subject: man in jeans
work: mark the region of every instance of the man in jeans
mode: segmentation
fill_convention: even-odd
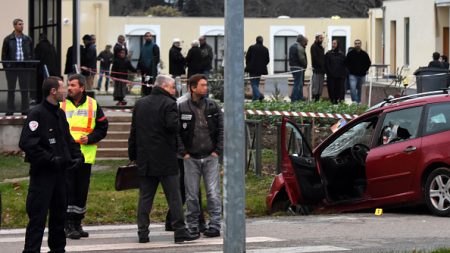
[[[361,103],[361,91],[362,85],[365,81],[365,77],[367,72],[371,65],[371,61],[368,55],[365,51],[361,49],[361,40],[358,39],[354,41],[354,49],[348,53],[345,62],[345,64],[349,72],[349,80],[351,95],[352,102],[357,103]]]
[[[302,35],[298,35],[295,43],[290,46],[289,51],[289,60],[290,70],[292,73],[294,79],[294,83],[291,98],[291,102],[295,102],[300,100],[304,100],[303,93],[304,73],[306,69],[307,65],[307,58],[305,49],[308,42],[308,39]]]
[[[188,227],[192,235],[199,235],[199,216],[200,210],[198,194],[200,187],[200,179],[203,175],[207,199],[207,209],[210,219],[208,227],[203,233],[206,237],[215,237],[220,236],[221,220],[221,210],[220,181],[218,161],[223,149],[223,115],[221,109],[216,102],[207,98],[208,89],[206,76],[201,74],[196,74],[189,79],[189,83],[191,94],[191,98],[179,104],[180,134],[178,143],[180,153],[184,158],[186,202],[187,206],[186,217]]]

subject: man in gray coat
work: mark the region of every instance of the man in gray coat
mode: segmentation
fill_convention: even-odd
[[[154,197],[159,184],[161,182],[171,212],[172,226],[175,232],[174,237],[176,243],[195,240],[200,236],[191,235],[187,230],[184,221],[179,182],[179,170],[177,160],[177,146],[176,142],[178,127],[178,117],[176,100],[173,96],[175,93],[175,86],[174,79],[168,76],[162,75],[156,76],[155,85],[151,94],[143,98],[136,103],[132,116],[132,122],[129,140],[129,158],[131,162],[136,162],[138,167],[139,181],[140,186],[139,191],[139,198],[137,218],[139,243],[145,243],[149,242],[149,228],[150,222],[149,215],[151,211]]]

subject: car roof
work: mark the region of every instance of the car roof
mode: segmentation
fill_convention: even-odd
[[[406,96],[395,98],[389,98],[368,109],[364,114],[368,113],[370,114],[375,113],[396,107],[405,107],[412,106],[416,104],[425,104],[441,102],[450,102],[450,96],[448,93],[448,89],[443,89],[439,91],[426,92],[414,94]]]

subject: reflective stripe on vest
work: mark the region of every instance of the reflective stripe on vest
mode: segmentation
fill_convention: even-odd
[[[94,164],[97,149],[97,145],[93,144],[85,145],[81,144],[80,138],[89,134],[92,133],[95,127],[96,118],[97,104],[96,100],[88,96],[86,98],[86,102],[81,105],[77,108],[70,100],[66,100],[61,103],[61,109],[65,111],[68,123],[70,128],[70,132],[72,136],[77,143],[80,143],[81,151],[83,154],[85,159],[85,163]]]

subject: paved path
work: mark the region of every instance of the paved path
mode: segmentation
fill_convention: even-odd
[[[396,252],[410,252],[414,250],[420,250],[427,251],[439,248],[450,248],[450,218],[435,217],[428,214],[388,213],[381,216],[375,216],[371,213],[360,213],[356,214],[320,215],[301,216],[269,217],[246,220],[246,252],[262,253],[283,252]],[[223,238],[208,238],[202,237],[196,241],[183,244],[173,244],[173,232],[165,232],[163,224],[159,223],[152,223],[150,237],[151,242],[146,244],[137,244],[136,226],[132,224],[116,226],[89,226],[85,229],[90,232],[90,238],[78,240],[69,240],[66,249],[69,252],[163,252],[221,252],[223,247]],[[24,234],[24,229],[17,230],[0,230],[0,243],[1,251],[6,253],[19,252],[23,248]],[[48,252],[45,237],[42,252]]]

